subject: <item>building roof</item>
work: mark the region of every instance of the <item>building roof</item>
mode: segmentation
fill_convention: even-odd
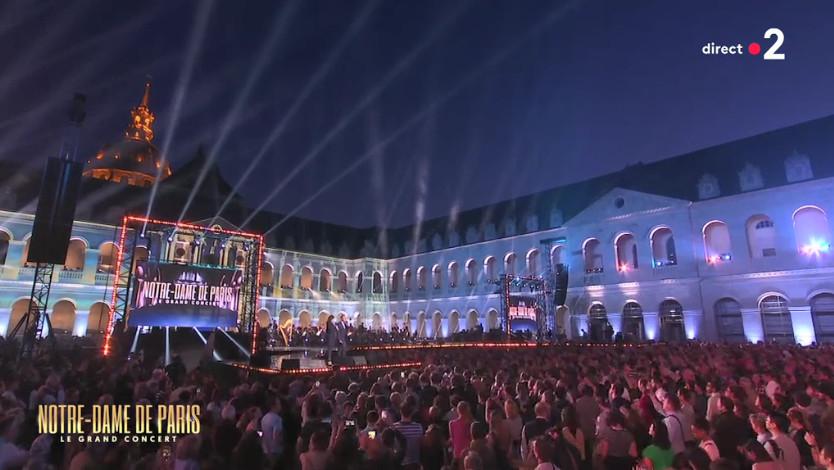
[[[507,235],[502,226],[514,217],[515,233],[526,233],[527,216],[535,217],[539,229],[553,228],[569,220],[615,187],[691,201],[697,201],[790,184],[797,181],[830,177],[834,176],[834,116],[832,115],[650,163],[639,163],[608,174],[461,212],[453,218],[448,216],[421,222],[420,240],[430,241],[437,233],[447,246],[450,232],[454,232],[462,244],[466,243],[466,232],[470,226],[477,228],[479,241],[484,239],[490,225],[495,227],[495,238]],[[403,255],[410,251],[407,246],[414,241],[415,225],[394,229],[388,237]],[[416,251],[424,251],[430,248],[428,241],[422,250],[419,245]]]

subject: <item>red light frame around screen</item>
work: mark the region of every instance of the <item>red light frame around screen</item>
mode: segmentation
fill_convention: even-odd
[[[138,216],[123,216],[114,271],[115,277],[109,310],[109,317],[102,350],[104,356],[108,356],[111,351],[111,340],[115,315],[115,308],[117,300],[117,292],[120,280],[119,276],[124,257],[124,249],[126,236],[131,223],[136,223],[171,226],[177,229],[195,230],[196,231],[217,233],[251,239],[255,241],[258,247],[258,267],[256,279],[255,300],[256,308],[259,304],[259,295],[262,259],[264,246],[263,235],[254,233],[235,230],[228,230],[221,227],[207,227],[185,222],[168,221]],[[252,322],[252,332],[253,338],[251,351],[254,355],[257,342],[257,334],[258,326],[256,309]]]

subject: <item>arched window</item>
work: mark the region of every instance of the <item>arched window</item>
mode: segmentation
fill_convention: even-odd
[[[383,287],[382,276],[380,272],[374,271],[372,279],[372,291],[375,295],[383,292]]]
[[[811,313],[814,325],[816,341],[818,343],[834,343],[834,294],[828,293],[815,295],[810,301]]]
[[[719,339],[726,342],[740,343],[746,341],[740,303],[731,298],[722,298],[715,303],[714,309]]]
[[[362,293],[363,291],[363,287],[364,277],[363,273],[360,271],[356,273],[356,284],[355,293]]]
[[[414,331],[414,329],[412,323],[413,318],[410,312],[405,312],[403,322],[403,330],[406,334],[411,335]]]
[[[661,340],[668,342],[682,342],[686,340],[686,336],[684,324],[683,310],[681,304],[675,300],[671,299],[667,299],[660,304],[659,313],[661,328]]]
[[[332,284],[331,280],[332,276],[330,271],[327,269],[323,269],[320,271],[319,282],[319,290],[322,292],[330,292],[332,288]]]
[[[268,309],[263,309],[259,309],[256,315],[257,321],[260,328],[269,328],[272,322]]]
[[[487,281],[491,282],[497,280],[496,265],[496,259],[492,256],[490,256],[485,259],[484,264],[484,272]]]
[[[505,274],[509,276],[515,276],[516,272],[516,259],[517,257],[515,253],[511,252],[506,255],[504,261],[504,266]]]
[[[556,245],[551,249],[550,258],[555,271],[558,264],[566,264],[566,260],[564,256],[564,245]]]
[[[440,311],[434,311],[432,318],[432,335],[434,339],[438,339],[443,337],[442,324],[442,315]]]
[[[460,330],[460,316],[459,312],[455,310],[451,312],[449,317],[448,324],[448,331],[449,335],[457,334]]]
[[[305,310],[301,312],[300,311],[298,323],[301,328],[309,328],[312,324],[312,319],[311,314]]]
[[[779,295],[770,295],[761,299],[759,306],[765,338],[766,342],[795,343],[791,314],[788,305],[787,299]]]
[[[815,206],[806,206],[797,210],[793,215],[794,229],[798,248],[801,253],[814,256],[830,252],[831,239],[829,226],[825,212],[821,209]]]
[[[292,326],[292,315],[287,309],[283,309],[279,312],[278,323],[279,327],[286,330]]]
[[[36,264],[28,262],[28,255],[31,242],[31,234],[29,234],[25,240],[24,248],[22,256],[20,261],[23,267],[34,267]]]
[[[73,333],[76,316],[76,308],[74,304],[68,300],[61,300],[54,305],[50,319],[54,334],[70,335]]]
[[[458,284],[459,270],[458,263],[454,261],[449,263],[448,267],[449,287],[452,288],[456,288]]]
[[[496,330],[500,328],[500,323],[499,318],[498,311],[494,309],[489,309],[487,316],[487,322],[488,330],[493,331],[491,330]]]
[[[391,271],[389,278],[389,290],[392,294],[398,292],[399,288],[399,273],[396,271]]]
[[[19,299],[13,303],[9,318],[9,323],[8,323],[5,335],[7,338],[11,336],[14,329],[28,312],[30,305],[30,299]],[[23,326],[17,331],[17,335],[23,335]]]
[[[590,332],[589,332],[591,340],[597,342],[608,342],[612,340],[608,329],[609,323],[606,309],[603,304],[598,302],[591,305],[589,309],[589,324]]]
[[[300,287],[306,290],[312,290],[313,284],[313,271],[308,265],[302,268],[301,274]]]
[[[440,265],[434,265],[432,269],[432,273],[433,287],[435,289],[440,289],[442,286],[442,273]]]
[[[777,235],[773,221],[767,215],[756,215],[748,219],[746,226],[746,233],[749,251],[751,258],[759,258],[776,256],[776,241]]]
[[[466,330],[469,331],[473,331],[477,329],[479,322],[478,313],[475,309],[468,311],[467,317]]]
[[[403,273],[403,280],[404,288],[406,292],[410,291],[412,287],[412,273],[411,269],[405,269]]]
[[[320,311],[317,325],[319,329],[321,329],[326,328],[328,319],[330,315],[329,312],[322,310],[324,311]]]
[[[427,327],[426,322],[426,315],[424,311],[420,311],[417,316],[416,337],[421,338],[426,338],[426,331]]]
[[[84,264],[86,253],[86,244],[83,240],[75,238],[70,241],[63,270],[74,271],[80,271],[84,269]]]
[[[419,290],[425,290],[426,286],[426,271],[425,267],[420,266],[417,270],[417,286]]]
[[[477,268],[477,262],[473,259],[469,259],[466,263],[466,268],[467,282],[469,286],[474,286],[477,282],[478,275]]]
[[[268,287],[272,285],[274,278],[274,269],[273,265],[269,262],[263,262],[261,269],[260,278],[260,285]]]
[[[110,306],[102,302],[96,302],[90,308],[87,320],[86,331],[86,335],[103,334],[107,328],[109,322]]]
[[[707,262],[710,264],[718,264],[732,260],[732,252],[730,234],[728,227],[723,221],[711,221],[703,227],[704,248]]]
[[[599,273],[603,272],[603,259],[599,240],[592,238],[585,241],[583,245],[583,254],[585,269],[585,273]]]
[[[12,238],[9,232],[5,230],[0,230],[0,265],[5,265],[9,247]]]
[[[640,304],[636,302],[630,301],[623,306],[622,317],[622,332],[625,340],[631,342],[638,342],[644,339],[644,333],[643,310]]]
[[[340,271],[337,276],[338,288],[338,292],[343,294],[348,292],[348,277],[346,271]]]
[[[652,231],[650,238],[652,249],[654,267],[671,266],[677,264],[677,258],[674,238],[671,229],[663,226]]]
[[[638,268],[637,247],[635,237],[629,233],[625,233],[618,236],[615,242],[615,251],[617,262],[617,269],[621,272],[627,272]]]
[[[539,250],[535,249],[531,249],[527,254],[526,258],[526,262],[527,274],[533,276],[538,276],[539,272]]]
[[[383,326],[382,317],[380,313],[374,313],[372,317],[372,322],[371,329],[375,331],[381,331],[383,330]]]
[[[393,332],[395,331],[399,331],[400,327],[399,326],[399,320],[398,315],[394,312],[393,311],[390,315],[389,327],[389,331]]]
[[[294,287],[294,270],[292,266],[286,263],[282,268],[280,279],[280,284],[281,288],[286,289],[290,289]]]
[[[118,249],[117,244],[110,242],[104,242],[99,248],[99,254],[97,268],[97,273],[112,273],[114,268],[116,256]]]

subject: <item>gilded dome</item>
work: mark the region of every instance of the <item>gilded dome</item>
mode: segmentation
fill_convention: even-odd
[[[85,170],[84,176],[137,186],[150,186],[159,174],[161,180],[171,175],[171,168],[152,142],[154,137],[153,128],[155,117],[148,107],[150,88],[149,81],[145,87],[144,95],[139,105],[131,110],[131,121],[127,128],[121,141],[111,145],[104,146],[92,159],[88,160]]]

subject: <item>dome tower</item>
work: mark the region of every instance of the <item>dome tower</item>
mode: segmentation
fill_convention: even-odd
[[[131,120],[121,141],[115,144],[104,146],[92,159],[88,160],[84,173],[87,177],[136,186],[144,187],[151,186],[158,174],[161,180],[171,175],[170,167],[152,142],[154,136],[153,125],[156,117],[148,108],[151,83],[147,81],[141,103],[130,111]]]

